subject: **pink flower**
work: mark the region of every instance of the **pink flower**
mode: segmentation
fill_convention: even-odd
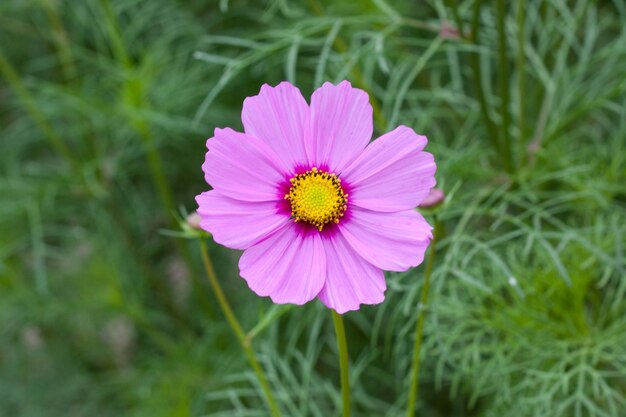
[[[245,250],[239,262],[240,273],[254,292],[261,296],[270,296],[274,303],[303,304],[317,297],[327,306],[341,313],[359,308],[360,304],[377,304],[383,301],[386,288],[383,270],[404,271],[421,263],[432,235],[430,226],[415,209],[434,186],[436,166],[432,155],[422,151],[428,140],[405,126],[400,126],[369,144],[373,129],[372,110],[367,93],[344,81],[336,86],[328,82],[314,92],[309,106],[296,87],[285,81],[275,87],[264,85],[259,94],[244,101],[242,115],[245,134],[228,128],[215,130],[214,137],[207,141],[208,152],[203,167],[206,180],[214,189],[196,196],[202,228],[212,234],[215,241],[230,248]]]

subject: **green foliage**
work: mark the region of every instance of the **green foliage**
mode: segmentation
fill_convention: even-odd
[[[0,416],[267,416],[262,392],[204,279],[195,234],[187,226],[179,233],[176,213],[195,210],[194,196],[206,188],[201,171],[205,140],[216,126],[240,128],[241,102],[265,84],[286,79],[299,85],[306,97],[324,81],[348,79],[371,94],[378,133],[404,123],[427,135],[438,164],[438,186],[447,192],[447,201],[436,213],[441,226],[426,323],[419,404],[423,416],[624,416],[626,408],[626,226],[626,8],[621,1],[578,1],[506,2],[503,17],[490,2],[430,0],[419,4],[392,0],[352,1],[222,0],[218,2],[151,0],[6,0],[0,3],[0,398]],[[317,301],[300,308],[274,305],[252,294],[236,271],[237,254],[211,243],[210,250],[224,288],[263,365],[285,416],[334,416],[341,407],[336,346],[329,313]],[[385,303],[346,315],[355,415],[404,415],[424,267],[405,272],[389,274]],[[441,39],[442,27],[460,27],[460,32]]]

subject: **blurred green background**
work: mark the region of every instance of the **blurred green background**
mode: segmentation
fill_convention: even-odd
[[[626,4],[621,0],[452,1],[126,0],[1,0],[0,5],[0,416],[267,416],[262,393],[205,280],[196,236],[183,221],[196,208],[193,196],[207,189],[201,170],[206,140],[217,126],[241,129],[240,112],[244,97],[256,94],[263,83],[296,82],[306,97],[324,81],[348,80],[371,95],[377,135],[403,123],[430,137],[428,150],[436,156],[438,186],[448,194],[444,205],[425,214],[431,223],[437,217],[439,237],[426,316],[418,414],[432,416],[626,417],[626,187]],[[285,416],[337,416],[340,408],[336,346],[329,313],[317,300],[301,308],[278,308],[251,293],[237,272],[238,253],[220,247],[208,239],[209,249],[227,296],[251,339]],[[389,275],[385,303],[346,314],[355,416],[404,416],[415,326],[425,267]]]

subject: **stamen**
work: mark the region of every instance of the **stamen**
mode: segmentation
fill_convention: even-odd
[[[313,225],[320,231],[330,222],[337,224],[347,209],[347,195],[344,191],[336,174],[327,172],[314,167],[304,173],[296,175],[290,179],[291,188],[284,198],[290,202],[292,211],[291,216],[295,222],[302,221]]]

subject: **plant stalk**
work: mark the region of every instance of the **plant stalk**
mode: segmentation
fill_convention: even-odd
[[[78,75],[73,56],[71,51],[69,38],[67,33],[63,26],[57,6],[53,0],[39,0],[46,13],[52,30],[52,39],[55,46],[65,81],[68,82],[75,80]]]
[[[260,365],[252,348],[250,339],[246,337],[245,333],[235,316],[230,306],[222,289],[214,269],[212,263],[206,244],[203,240],[200,240],[201,251],[202,257],[208,280],[215,294],[221,309],[238,340],[253,371],[254,372],[266,398],[267,404],[273,417],[280,417],[281,415],[264,372]]]
[[[457,0],[448,0],[449,3],[452,10],[454,20],[457,27],[458,32],[461,39],[466,39],[466,37],[461,18],[458,11],[458,7]]]
[[[514,172],[515,166],[511,153],[511,140],[509,131],[510,121],[510,114],[509,109],[510,99],[509,86],[510,88],[509,69],[507,58],[506,29],[506,9],[504,0],[497,0],[496,4],[498,39],[499,61],[500,103],[500,111],[502,120],[501,143],[501,153],[506,171],[510,173]]]
[[[46,117],[39,109],[34,99],[22,82],[16,71],[0,50],[0,74],[3,75],[30,117],[43,133],[50,144],[60,156],[62,156],[70,166],[79,172],[77,163],[72,153],[63,140],[54,129]]]
[[[436,242],[438,230],[438,223],[435,217],[435,226],[433,232],[433,238],[431,242],[428,260],[425,271],[424,284],[421,295],[418,317],[416,325],[414,346],[413,351],[413,359],[411,373],[411,378],[407,411],[407,417],[413,417],[415,412],[415,405],[417,401],[419,389],[419,385],[420,355],[424,331],[425,313],[428,302],[431,278],[436,250]]]
[[[102,10],[114,57],[126,71],[126,78],[120,94],[122,103],[133,109],[147,108],[149,104],[142,81],[135,75],[135,66],[127,49],[116,17],[110,0],[100,0]],[[176,229],[178,225],[174,215],[176,208],[171,185],[167,179],[162,159],[151,130],[149,121],[145,117],[131,113],[128,117],[131,125],[139,134],[147,160],[152,181],[167,214],[167,218],[172,229]],[[179,252],[190,270],[195,282],[199,282],[199,272],[194,263],[187,243],[178,239],[175,243]]]
[[[482,66],[478,52],[470,54],[470,65],[474,78],[477,96],[480,106],[482,118],[487,128],[488,138],[491,145],[498,155],[502,155],[498,132],[494,123],[489,113],[489,107],[486,98],[483,83]],[[483,0],[476,0],[474,6],[473,14],[470,32],[469,36],[471,41],[474,45],[478,46],[479,36],[478,38],[480,11]]]
[[[517,54],[516,58],[518,89],[518,105],[519,143],[522,153],[519,161],[526,161],[526,148],[527,132],[525,116],[526,97],[525,66],[525,57],[524,46],[525,36],[524,32],[525,28],[525,2],[522,0],[517,0],[516,18],[517,28]]]
[[[385,131],[387,127],[387,120],[382,111],[381,105],[374,96],[362,72],[358,66],[354,66],[351,71],[351,74],[355,82],[356,86],[368,92],[371,106],[372,106],[374,120],[379,129]],[[341,36],[337,36],[333,42],[333,46],[336,51],[342,54],[346,54],[349,50],[349,46]],[[318,16],[325,16],[325,12],[321,3],[317,0],[309,0],[310,9]]]
[[[337,341],[339,355],[341,388],[342,392],[342,417],[350,417],[351,413],[351,405],[349,379],[349,365],[347,345],[343,317],[335,311],[331,309]]]

